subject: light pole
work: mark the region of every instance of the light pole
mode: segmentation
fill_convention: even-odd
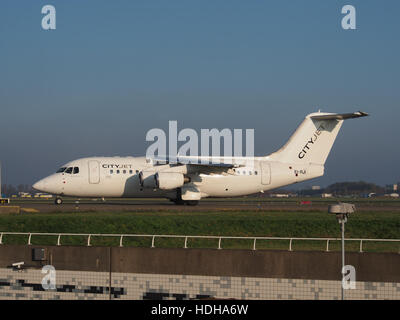
[[[10,202],[9,198],[2,198],[2,179],[1,172],[2,174],[2,169],[1,160],[0,162],[0,204],[6,204],[10,203]]]
[[[354,213],[356,209],[354,204],[344,203],[339,203],[337,204],[329,205],[328,210],[329,213],[335,214],[338,221],[341,226],[341,240],[342,262],[342,267],[341,271],[342,277],[341,292],[342,296],[342,300],[344,300],[344,292],[343,281],[345,274],[344,275],[345,257],[345,241],[344,237],[345,229],[345,224],[348,220],[348,216],[350,213]]]

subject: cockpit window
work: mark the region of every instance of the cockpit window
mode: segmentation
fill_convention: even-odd
[[[71,174],[73,169],[73,167],[70,167],[66,169],[65,172],[66,173]]]
[[[79,172],[79,167],[63,167],[59,169],[55,172],[57,173],[61,173],[74,174],[78,174]]]

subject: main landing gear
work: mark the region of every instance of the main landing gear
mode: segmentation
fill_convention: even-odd
[[[197,200],[182,200],[181,195],[181,189],[177,189],[177,192],[176,196],[178,196],[174,199],[169,199],[177,205],[188,205],[193,206],[198,205],[199,201]]]
[[[57,205],[61,205],[63,203],[63,199],[60,197],[56,197],[54,203]]]

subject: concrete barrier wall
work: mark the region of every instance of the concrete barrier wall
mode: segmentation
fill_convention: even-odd
[[[174,274],[189,275],[255,277],[327,280],[340,280],[341,258],[340,252],[297,251],[299,252],[263,250],[196,249],[113,247],[56,246],[0,245],[0,267],[4,268],[16,262],[24,261],[28,266],[37,267],[46,264],[51,264],[58,270],[70,270],[108,272],[131,273]],[[400,282],[400,254],[390,253],[346,253],[346,264],[352,265],[356,268],[358,281]],[[32,248],[45,248],[45,261],[41,262],[32,261]]]
[[[157,248],[58,246],[22,246],[0,245],[0,299],[174,299],[210,298],[261,299],[339,299],[341,294],[341,255],[336,252],[297,252],[258,250],[176,249]],[[346,263],[355,266],[357,288],[353,290],[346,290],[346,298],[351,299],[400,299],[400,254],[380,253],[347,253]],[[44,276],[41,272],[42,265],[54,265],[57,275],[57,289],[48,291],[43,289],[41,283]],[[32,261],[32,252],[33,248],[45,248],[45,261]],[[16,262],[24,262],[26,267],[21,270],[9,267]]]
[[[105,247],[66,246],[46,246],[12,245],[0,245],[0,267],[7,267],[16,262],[24,262],[28,267],[37,268],[48,264],[52,265],[58,270],[96,271],[99,272],[105,271],[109,272],[110,268],[110,256],[111,248]],[[32,252],[34,248],[45,248],[45,261],[33,261]]]
[[[316,252],[312,251],[294,252],[284,251],[254,250],[180,249],[120,248],[112,248],[112,272],[156,273],[219,276],[234,276],[280,278],[313,279],[324,280],[336,280],[341,279],[341,254],[337,252]],[[346,258],[346,264],[351,264],[356,268],[358,279],[364,281],[377,281],[400,282],[400,255],[387,253],[347,253]]]

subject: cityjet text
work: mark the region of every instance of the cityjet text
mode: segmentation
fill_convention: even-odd
[[[325,128],[324,128],[322,124],[318,127],[318,128],[314,133],[314,134],[307,142],[303,148],[298,155],[298,156],[301,160],[306,155],[308,150],[310,150],[311,146],[312,145],[313,145],[320,135]]]

